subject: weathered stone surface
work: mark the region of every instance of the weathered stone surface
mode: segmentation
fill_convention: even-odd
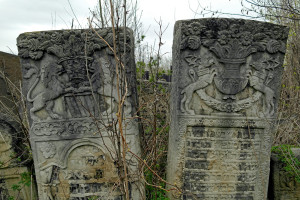
[[[30,172],[27,167],[23,167],[19,166],[18,167],[0,168],[0,200],[7,200],[11,197],[14,199],[27,200],[29,199],[36,200],[37,198],[36,188],[34,184],[28,186],[22,183],[19,182],[22,181],[21,177],[25,175],[30,173]],[[16,186],[20,188],[20,190],[12,188]],[[31,184],[33,180],[29,180],[32,181]]]
[[[116,133],[112,131],[117,126],[116,113],[118,106],[118,99],[116,62],[113,53],[106,44],[97,34],[104,38],[113,47],[113,37],[111,29],[100,29],[95,33],[91,30],[71,30],[27,33],[21,34],[18,38],[19,55],[21,59],[23,78],[23,91],[27,96],[28,107],[31,119],[30,138],[32,145],[39,196],[40,200],[57,199],[86,199],[96,196],[102,199],[122,199],[119,187],[120,178],[119,174],[122,170],[122,166],[118,165],[116,147]],[[123,31],[117,41],[121,41],[119,52],[123,53],[128,91],[124,103],[124,118],[130,118],[123,122],[128,148],[139,156],[140,152],[137,121],[132,118],[135,114],[137,104],[135,70],[133,51],[133,41],[132,32],[126,28],[126,48],[123,49],[124,36]],[[137,161],[128,155],[128,173],[133,175],[129,176],[130,184],[130,195],[132,199],[140,199],[139,184],[135,176],[137,172]],[[120,95],[125,91],[120,89]]]
[[[1,101],[0,108],[0,119],[4,125],[4,127],[7,122],[13,126],[17,126],[19,118],[17,117],[19,112],[20,107],[19,100],[20,93],[18,91],[20,86],[21,78],[22,80],[21,73],[20,61],[19,56],[3,52],[0,52],[0,103]]]
[[[276,154],[272,154],[271,159],[271,168],[269,194],[269,199],[280,200],[299,200],[300,198],[300,183],[298,183],[295,179],[295,177],[292,177],[284,168],[285,164],[281,162],[278,158]],[[294,148],[292,150],[295,156],[299,161],[300,159],[300,148]]]
[[[31,171],[30,170],[31,160],[27,150],[25,144],[23,144],[26,136],[16,118],[20,106],[17,102],[17,93],[14,93],[15,87],[19,88],[19,84],[21,80],[21,74],[20,61],[18,56],[7,53],[0,52],[0,68],[1,72],[0,79],[0,132],[0,200],[7,200],[11,197],[24,200],[31,199],[36,199],[36,188],[34,182],[30,180]],[[28,186],[21,182],[23,177],[29,178]],[[20,187],[20,191],[12,188],[14,187]]]
[[[35,182],[29,179],[31,174],[30,169],[26,165],[26,160],[20,155],[26,153],[25,147],[22,143],[21,137],[25,137],[21,133],[20,129],[15,121],[9,120],[8,116],[1,116],[0,119],[0,200],[6,200],[10,197],[17,198],[23,200],[31,199],[35,200],[37,196]],[[28,186],[22,182],[22,176],[24,181],[24,177],[29,178]],[[14,185],[20,188],[20,190],[13,189]]]
[[[21,79],[22,79],[21,75],[20,60],[18,56],[16,55],[11,54],[3,52],[0,51],[0,66],[1,70],[3,70],[9,79],[14,84],[18,86]],[[4,88],[2,88],[5,84],[1,85],[1,89],[0,91],[5,91]],[[4,78],[3,76],[2,78]]]
[[[270,157],[270,150],[272,142],[272,124],[276,117],[277,107],[280,90],[280,83],[288,29],[282,26],[261,22],[237,19],[216,19],[212,18],[181,21],[176,22],[174,32],[173,55],[173,72],[172,77],[173,83],[171,95],[171,125],[169,143],[167,177],[168,181],[182,188],[182,194],[170,194],[171,199],[218,199],[261,200],[267,198]]]

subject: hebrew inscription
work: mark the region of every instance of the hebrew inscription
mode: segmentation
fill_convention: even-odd
[[[256,180],[259,175],[257,172],[259,156],[263,132],[263,129],[252,129],[248,130],[247,128],[228,128],[208,127],[195,126],[187,128],[187,135],[185,153],[185,164],[183,174],[183,179],[185,180],[184,189],[187,193],[184,197],[186,199],[193,199],[193,196],[208,196],[217,199],[219,195],[223,195],[226,199],[230,198],[245,199],[253,199],[255,195],[255,189],[260,190],[262,188],[255,188],[257,180]],[[252,154],[257,151],[258,155]],[[224,193],[228,191],[228,195]]]
[[[280,91],[280,82],[285,48],[288,32],[287,28],[273,24],[239,19],[221,19],[200,19],[180,21],[175,24],[173,50],[173,81],[171,103],[171,129],[169,141],[168,168],[167,177],[170,182],[179,184],[182,189],[182,194],[171,194],[170,199],[241,199],[261,200],[267,198],[267,192],[269,172],[270,150],[272,142],[272,125],[276,117],[277,107]]]
[[[112,127],[118,128],[116,116],[119,98],[118,93],[122,94],[121,88],[117,90],[117,78],[116,61],[113,53],[108,46],[113,46],[113,34],[110,28],[95,30],[69,30],[25,33],[20,35],[17,40],[21,61],[23,77],[23,91],[26,95],[30,124],[30,138],[32,145],[39,196],[40,200],[74,200],[95,198],[121,200],[123,195],[120,186],[120,171],[122,167],[117,161],[117,152],[113,153],[116,144]],[[140,151],[138,135],[139,130],[137,122],[133,118],[136,111],[137,99],[136,86],[132,31],[128,29],[123,29],[116,36],[120,46],[126,45],[126,53],[121,49],[117,50],[121,60],[126,66],[126,78],[127,94],[124,99],[124,125],[123,129],[126,134],[126,141],[129,148],[139,156]],[[136,178],[129,177],[130,199],[140,199],[142,194],[137,188],[141,186]],[[137,175],[137,160],[128,157],[128,173]]]

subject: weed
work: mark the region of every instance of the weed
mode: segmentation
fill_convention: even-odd
[[[291,177],[295,177],[295,180],[300,183],[300,162],[295,156],[291,148],[295,147],[296,146],[281,144],[283,145],[273,146],[272,148],[272,152],[276,153],[277,156],[279,160],[285,164],[284,169]]]

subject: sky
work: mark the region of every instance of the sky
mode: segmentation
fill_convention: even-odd
[[[83,28],[89,27],[87,19],[90,15],[90,10],[95,10],[98,0],[0,0],[0,51],[17,54],[16,39],[19,34],[26,32],[52,30],[71,29],[72,20],[76,16]],[[170,54],[172,45],[174,24],[176,20],[199,18],[204,16],[192,12],[198,10],[199,14],[202,9],[198,6],[200,2],[202,7],[208,7],[214,10],[218,10],[223,12],[236,13],[240,13],[241,7],[240,0],[138,0],[138,9],[141,13],[141,21],[143,25],[146,37],[144,43],[157,47],[158,40],[156,33],[160,30],[156,21],[162,20],[163,29],[167,28],[163,35],[162,42],[164,43],[162,53]],[[221,15],[220,17],[233,17],[231,16]],[[210,17],[209,14],[204,17]],[[78,26],[75,21],[75,26]]]

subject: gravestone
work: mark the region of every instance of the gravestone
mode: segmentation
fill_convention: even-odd
[[[31,172],[28,164],[28,157],[25,156],[26,148],[23,142],[20,138],[24,137],[22,133],[18,123],[7,116],[1,114],[0,117],[0,200],[6,200],[11,198],[23,200],[31,199],[36,200],[36,187],[31,176]]]
[[[26,134],[22,129],[17,117],[19,106],[17,97],[19,92],[14,92],[16,87],[19,88],[19,83],[21,80],[21,72],[19,56],[3,52],[0,52],[0,69],[1,73],[0,78],[0,152],[0,200],[6,200],[11,198],[23,200],[30,199],[37,199],[36,187],[34,181],[31,180],[31,176],[32,172],[30,168],[32,164],[32,160],[28,154]]]
[[[9,110],[13,110],[16,114],[18,109],[16,106],[13,101],[13,97],[12,96],[14,95],[12,91],[15,87],[19,88],[19,85],[22,78],[21,75],[20,60],[18,56],[0,51],[0,71],[4,73],[4,77],[3,75],[1,75],[0,80],[0,101],[4,104],[0,105],[0,109],[2,110],[2,114],[7,114],[9,113],[5,109]]]
[[[286,164],[279,160],[278,155],[272,153],[271,160],[271,167],[269,193],[269,199],[280,200],[299,200],[300,198],[300,183],[296,181],[295,177],[285,170]],[[300,148],[292,148],[291,150],[296,158],[300,161]],[[294,166],[299,169],[299,166]]]
[[[276,115],[280,89],[281,76],[283,69],[283,61],[288,31],[286,27],[263,22],[238,19],[209,18],[180,21],[176,22],[174,30],[173,55],[173,71],[172,78],[173,82],[171,96],[171,123],[169,141],[167,180],[178,187],[182,193],[174,192],[169,194],[171,199],[203,199],[207,200],[218,199],[261,200],[267,198],[268,183],[270,160],[270,152],[272,141],[273,125]]]
[[[140,155],[139,138],[139,130],[137,122],[134,118],[137,106],[137,99],[132,31],[128,29],[120,29],[116,36],[117,54],[122,54],[122,58],[116,62],[113,51],[109,48],[114,46],[114,37],[112,29],[100,29],[95,31],[91,30],[65,30],[27,33],[21,34],[17,40],[21,62],[23,78],[23,92],[26,97],[30,119],[30,139],[32,147],[38,189],[39,199],[43,200],[54,199],[86,200],[95,197],[103,199],[122,199],[121,183],[120,178],[123,174],[124,166],[116,157],[121,157],[119,149],[122,139],[126,140],[125,152],[128,148],[137,155]],[[138,179],[138,165],[132,154],[126,153],[127,172],[129,176],[129,190],[131,199],[140,199],[142,189]],[[119,96],[123,102],[123,114],[124,118],[122,127],[124,138],[120,136],[120,126],[116,117],[119,106]],[[121,59],[125,67],[117,70],[116,65],[120,66]],[[120,86],[122,84],[127,88]]]

